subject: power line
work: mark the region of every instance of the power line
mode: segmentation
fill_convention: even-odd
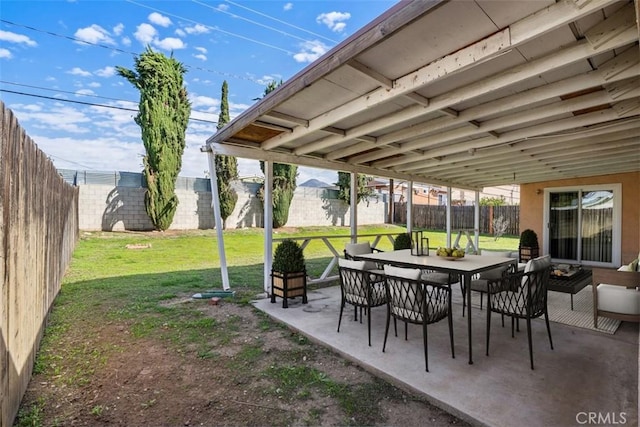
[[[61,102],[65,102],[89,106],[99,107],[103,108],[112,109],[135,112],[139,112],[139,110],[130,108],[101,104],[87,102],[81,101],[58,98],[41,95],[15,91],[0,88],[0,92],[12,93],[18,95],[34,97],[44,99],[53,100]],[[190,117],[189,120],[207,123],[217,124],[217,122],[208,120],[193,118]]]
[[[239,19],[244,21],[267,29],[289,37],[291,37],[304,42],[310,42],[312,41],[297,36],[267,25],[258,22],[227,11],[221,8],[212,6],[197,0],[192,0],[192,2],[208,8],[213,10],[217,12],[226,14],[234,18]]]
[[[132,4],[170,16],[192,23],[201,25],[209,29],[228,35],[248,41],[267,47],[281,51],[286,53],[289,55],[294,55],[295,53],[291,51],[266,43],[244,36],[221,29],[217,27],[210,26],[191,19],[180,16],[169,12],[136,2],[132,0],[125,0]]]
[[[83,44],[90,46],[98,47],[114,51],[119,53],[123,53],[131,55],[135,57],[139,55],[137,53],[126,51],[116,47],[92,42],[87,41],[70,36],[60,34],[50,31],[41,29],[31,26],[17,23],[0,18],[0,22],[17,27],[25,28],[26,29],[37,32]],[[202,67],[185,64],[186,69],[195,69],[226,77],[233,78],[240,80],[250,81],[259,85],[264,86],[264,83],[256,79],[247,76],[243,76]]]
[[[70,94],[76,96],[83,96],[96,98],[114,101],[131,103],[135,105],[138,102],[127,100],[121,99],[102,96],[94,94],[82,93],[57,89],[48,88],[39,86],[31,85],[24,84],[0,80],[0,83],[5,84],[23,87],[54,92],[61,93]],[[203,114],[214,114],[207,111],[195,110],[190,111]],[[53,98],[59,100],[62,98]]]
[[[229,0],[224,0],[228,3],[240,8],[244,9],[262,16],[273,20],[277,22],[291,27],[310,34],[324,39],[329,41],[333,43],[337,43],[337,42],[324,36],[294,25],[289,23],[270,16],[259,11],[257,11]]]

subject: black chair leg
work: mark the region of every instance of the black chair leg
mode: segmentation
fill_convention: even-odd
[[[343,312],[343,310],[345,305],[344,301],[342,301],[340,307],[339,321],[337,331],[338,333],[340,328]]]
[[[423,340],[424,350],[425,364],[426,372],[429,372],[428,365],[428,344],[427,329],[427,325],[426,321],[423,321]]]
[[[382,351],[385,352],[386,345],[388,334],[390,318],[390,310],[388,307],[387,312],[387,314],[385,332],[384,338]],[[396,326],[396,320],[394,316],[394,326]],[[397,326],[396,328],[396,337],[397,335]]]
[[[455,358],[454,337],[453,339],[453,321],[451,311],[449,311],[448,319],[449,325],[450,342],[452,354],[452,358]]]
[[[531,320],[529,317],[526,318],[527,328],[528,341],[530,358],[531,367],[532,371],[534,369],[533,358],[532,340],[531,325]]]
[[[368,344],[371,348],[371,317],[370,312],[369,315],[367,317],[368,337]],[[365,310],[366,312],[366,309]]]
[[[408,322],[405,321],[404,324],[405,322],[405,341],[409,340],[408,339]]]
[[[551,349],[553,350],[553,344],[551,335],[549,319],[548,313],[545,309],[545,320],[548,334],[549,338],[550,344]]]
[[[489,354],[489,345],[490,337],[491,317],[491,310],[489,305],[488,304],[487,311],[487,317],[486,324],[487,328],[486,333],[486,356],[490,355]]]

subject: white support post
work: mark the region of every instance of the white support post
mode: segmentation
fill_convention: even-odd
[[[446,216],[446,241],[447,247],[451,247],[452,240],[451,229],[452,220],[451,215],[451,208],[452,188],[447,186],[447,193]]]
[[[350,209],[351,241],[353,243],[357,243],[357,196],[358,186],[357,173],[352,172],[350,175]]]
[[[476,189],[475,194],[474,219],[474,242],[476,251],[480,251],[479,243],[480,225],[480,193]]]
[[[216,230],[221,273],[224,291],[230,289],[226,258],[223,235],[219,196],[217,182],[217,176],[215,164],[215,153],[212,151],[208,151],[208,159],[210,180],[212,196],[212,205],[214,213],[215,226]]]
[[[407,223],[406,225],[407,231],[411,236],[413,229],[413,181],[409,181],[407,188],[407,211],[406,213]]]
[[[268,296],[271,292],[271,275],[273,251],[273,193],[273,162],[265,160],[264,163],[264,172],[265,176],[264,185],[264,204],[263,208],[264,212],[264,289]]]

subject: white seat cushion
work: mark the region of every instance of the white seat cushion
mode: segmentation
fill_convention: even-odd
[[[598,309],[622,314],[639,315],[640,313],[640,292],[636,289],[629,289],[622,286],[618,286],[605,284],[601,284],[597,286],[598,304]]]
[[[342,267],[358,270],[364,270],[365,265],[365,261],[360,261],[348,260],[343,258],[339,258],[338,261],[339,266]]]
[[[373,253],[369,241],[361,243],[349,243],[345,245],[345,250],[347,254],[352,255],[361,255]],[[372,270],[377,269],[377,264],[372,261],[364,261],[365,265],[364,269],[368,270]]]
[[[384,265],[384,273],[389,276],[392,276],[404,278],[412,280],[417,280],[420,278],[421,270],[419,269],[404,268],[396,267],[388,265]]]

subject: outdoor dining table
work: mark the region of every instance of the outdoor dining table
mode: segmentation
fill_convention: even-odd
[[[471,293],[470,283],[475,274],[502,266],[512,264],[517,268],[517,260],[512,258],[493,256],[466,255],[462,258],[458,258],[453,260],[438,256],[434,250],[430,250],[428,255],[412,255],[410,249],[364,254],[353,256],[357,259],[373,261],[382,264],[387,264],[400,267],[425,269],[460,275],[466,295],[466,303],[468,328],[468,342],[469,364],[473,364],[472,351],[472,338]]]

